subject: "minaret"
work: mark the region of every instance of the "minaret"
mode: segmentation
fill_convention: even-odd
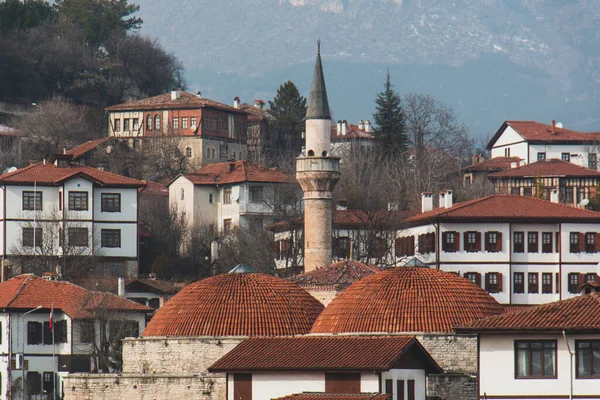
[[[330,156],[331,124],[331,116],[327,96],[320,54],[320,40],[318,46],[318,51],[307,112],[305,130],[305,153],[296,159],[296,177],[301,186],[304,193],[304,271],[308,272],[320,267],[331,264],[332,260],[332,191],[340,176],[339,167],[339,158]]]

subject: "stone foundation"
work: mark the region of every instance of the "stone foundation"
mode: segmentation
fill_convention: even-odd
[[[427,398],[431,400],[477,400],[477,380],[475,376],[462,374],[445,374],[443,375],[430,375],[427,379]]]

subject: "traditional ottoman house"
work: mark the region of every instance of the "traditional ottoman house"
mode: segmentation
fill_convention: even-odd
[[[472,165],[466,167],[462,169],[462,179],[464,187],[477,184],[482,184],[486,182],[490,174],[504,171],[521,166],[522,159],[518,157],[495,157],[484,161],[481,156],[474,155],[472,159]]]
[[[600,392],[600,312],[600,293],[592,293],[569,299],[541,305],[518,311],[475,321],[456,328],[458,333],[476,333],[478,338],[478,399],[501,399],[597,399]]]
[[[324,394],[355,395],[370,393],[393,393],[392,400],[426,400],[426,376],[431,373],[442,373],[441,369],[413,336],[309,336],[248,339],[210,367],[210,372],[227,374],[227,400],[268,400],[276,397],[298,392],[320,392]]]
[[[111,399],[173,398],[226,399],[226,377],[223,373],[213,374],[206,371],[208,367],[249,337],[257,337],[307,334],[322,308],[322,304],[293,283],[268,275],[257,273],[229,273],[208,278],[188,285],[159,309],[146,328],[142,338],[123,341],[123,371],[119,374],[71,374],[66,381],[66,399],[90,399],[102,393],[102,398]]]

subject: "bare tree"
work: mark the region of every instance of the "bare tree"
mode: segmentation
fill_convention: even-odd
[[[189,167],[188,160],[179,145],[181,140],[179,137],[163,137],[144,140],[141,151],[142,153],[141,165],[144,165],[142,175],[148,179],[157,181],[163,178],[171,178],[187,171]]]

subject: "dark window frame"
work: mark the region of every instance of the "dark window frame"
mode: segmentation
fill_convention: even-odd
[[[538,253],[539,251],[539,236],[538,232],[527,232],[527,253]]]
[[[561,160],[563,161],[570,162],[570,153],[561,153]]]
[[[114,213],[121,213],[121,193],[101,193],[101,212]]]
[[[68,227],[68,242],[69,246],[76,247],[89,247],[89,231],[87,227]]]
[[[37,190],[35,191],[24,190],[22,193],[22,210],[27,211],[43,211],[43,192]]]
[[[524,246],[525,235],[523,231],[516,231],[514,232],[513,233],[513,252],[516,253],[525,253],[525,244]]]
[[[89,211],[89,193],[86,191],[69,191],[69,211]]]
[[[542,290],[542,294],[551,294],[553,293],[552,288],[553,274],[551,273],[544,273],[543,271],[542,275],[541,284]]]
[[[557,379],[557,340],[514,340],[514,349],[515,365],[514,369],[515,373],[515,379]],[[540,345],[542,350],[541,363],[541,368],[542,374],[533,374],[532,347],[534,345]],[[553,374],[546,374],[545,369],[545,351],[547,348],[554,353]],[[526,375],[519,375],[520,371],[519,364],[519,350],[522,350],[526,351],[526,360],[529,373]],[[526,345],[523,347],[519,347],[519,345]]]
[[[528,276],[528,285],[527,292],[530,294],[538,294],[539,292],[539,281],[538,272],[529,272],[527,276]]]
[[[542,232],[542,253],[552,253],[553,251],[553,236],[552,232]]]
[[[524,272],[514,272],[513,275],[513,293],[518,294],[523,294],[525,293],[525,289]],[[519,279],[516,278],[519,277]]]
[[[546,159],[546,152],[538,152],[537,155],[537,161],[541,161]]]
[[[575,358],[576,362],[575,371],[575,375],[576,379],[600,379],[600,340],[585,339],[583,340],[575,340]],[[589,373],[583,375],[580,371],[581,357],[580,357],[582,350],[580,346],[584,344],[588,344],[590,353],[589,356]],[[594,358],[597,358],[597,363],[594,362]],[[599,368],[594,369],[595,364]],[[593,356],[597,355],[597,357]]]
[[[101,247],[106,248],[121,248],[121,229],[101,229]]]
[[[39,227],[22,227],[22,235],[21,242],[23,247],[34,247],[34,236],[35,238],[35,248],[41,248],[43,244],[43,228]]]

